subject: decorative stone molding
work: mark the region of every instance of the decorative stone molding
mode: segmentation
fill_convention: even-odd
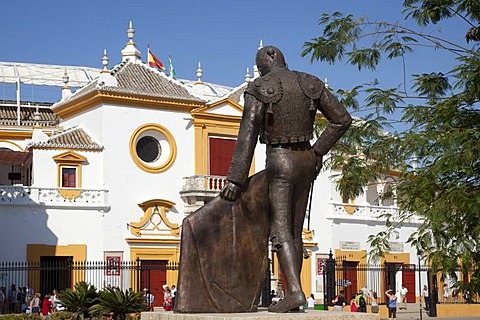
[[[170,201],[159,199],[154,199],[139,204],[139,206],[144,212],[143,217],[137,222],[130,222],[130,230],[133,235],[140,236],[146,234],[146,233],[150,235],[155,234],[161,235],[170,233],[170,235],[177,236],[180,234],[180,229],[178,224],[170,222],[167,216],[167,212],[176,204]],[[168,229],[162,228],[163,223]]]

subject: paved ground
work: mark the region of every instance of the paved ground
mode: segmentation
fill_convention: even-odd
[[[408,304],[408,306],[407,310],[397,310],[397,320],[419,320],[420,318],[420,306],[417,304]],[[479,316],[469,317],[429,317],[425,311],[426,310],[422,310],[422,320],[434,320],[438,319],[459,320],[480,320],[480,314]],[[382,318],[382,320],[388,320],[388,318]]]

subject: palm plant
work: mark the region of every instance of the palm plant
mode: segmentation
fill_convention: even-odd
[[[142,293],[127,290],[123,291],[119,289],[111,288],[105,288],[100,293],[96,304],[90,308],[90,314],[102,316],[112,316],[113,319],[120,320],[125,320],[128,314],[140,312],[145,309],[145,304],[144,297]]]
[[[96,303],[96,299],[98,296],[97,290],[94,285],[90,285],[83,281],[76,283],[74,290],[68,289],[62,291],[59,296],[60,304],[65,307],[67,311],[72,312],[72,316],[77,319],[80,318],[90,318],[89,309]]]

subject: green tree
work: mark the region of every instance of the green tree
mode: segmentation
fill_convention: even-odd
[[[389,251],[388,240],[396,235],[398,227],[415,215],[422,220],[421,227],[411,235],[408,241],[427,254],[434,268],[456,280],[455,269],[460,268],[472,275],[469,283],[457,281],[456,286],[477,294],[480,289],[480,273],[478,267],[480,260],[480,132],[480,112],[479,108],[480,90],[480,8],[478,0],[405,0],[403,4],[405,23],[369,20],[367,16],[357,18],[337,12],[330,14],[324,13],[318,21],[323,28],[322,35],[304,43],[302,56],[310,56],[311,62],[324,61],[333,64],[343,61],[362,70],[366,69],[375,70],[382,64],[388,64],[390,60],[399,59],[403,66],[403,74],[396,88],[382,87],[377,79],[350,89],[337,89],[336,94],[343,103],[361,116],[332,151],[325,167],[331,169],[342,168],[335,186],[344,197],[354,198],[362,193],[364,187],[380,173],[394,170],[399,173],[395,186],[384,193],[385,197],[395,196],[400,209],[398,213],[386,215],[386,228],[378,234],[369,237],[373,257],[378,257]],[[414,57],[419,49],[431,49],[430,57],[445,53],[450,55],[453,67],[439,71],[414,74],[409,73],[405,57]],[[456,19],[465,25],[465,40],[459,43],[442,37],[440,26],[446,19]],[[319,129],[323,129],[324,123],[319,122]],[[409,27],[414,21],[418,27]]]
[[[60,304],[65,307],[68,312],[72,312],[74,318],[89,318],[90,314],[89,309],[95,304],[98,295],[97,290],[94,285],[90,285],[83,281],[76,283],[74,290],[68,289],[61,291],[59,295]]]
[[[95,315],[105,316],[112,315],[112,319],[125,320],[128,314],[140,312],[145,310],[145,301],[142,293],[135,292],[127,290],[123,291],[119,289],[110,288],[106,288],[101,291],[96,304],[90,308],[90,312]]]

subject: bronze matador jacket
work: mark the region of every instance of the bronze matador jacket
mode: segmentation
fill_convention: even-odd
[[[323,156],[335,145],[351,124],[351,117],[344,107],[317,77],[301,72],[289,70],[285,67],[278,67],[249,84],[245,92],[245,102],[240,129],[232,162],[227,176],[227,180],[244,187],[247,178],[257,140],[260,136],[260,142],[269,145],[280,145],[286,147],[298,143],[311,141],[313,137],[313,128],[316,111],[319,110],[325,117],[330,122],[313,146],[316,156]]]

